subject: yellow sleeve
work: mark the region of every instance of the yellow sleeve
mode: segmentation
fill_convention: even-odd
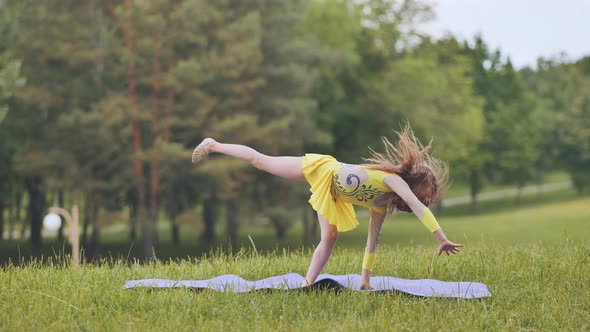
[[[441,228],[436,219],[432,213],[429,208],[426,208],[422,217],[421,221],[430,232],[434,232],[440,229]]]
[[[363,260],[363,264],[362,268],[368,270],[368,271],[372,271],[372,268],[376,257],[376,253],[375,252],[369,253],[370,252],[365,252],[364,258]]]

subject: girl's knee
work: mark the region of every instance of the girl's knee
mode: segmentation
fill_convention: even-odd
[[[255,150],[251,158],[250,163],[255,167],[261,170],[267,171],[266,170],[268,169],[268,165],[267,156],[256,151]]]
[[[338,237],[338,232],[337,228],[333,227],[335,228],[330,228],[323,232],[321,238],[322,241],[326,241],[328,243],[334,243],[337,241]]]

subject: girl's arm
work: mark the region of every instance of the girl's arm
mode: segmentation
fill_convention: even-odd
[[[370,209],[370,220],[367,239],[367,244],[363,261],[360,289],[371,289],[370,279],[373,263],[375,259],[382,226],[385,219],[386,213],[378,213]]]
[[[461,244],[456,244],[448,240],[429,208],[422,203],[418,199],[411,190],[407,183],[400,177],[396,175],[385,177],[384,183],[393,190],[396,194],[402,198],[414,213],[433,234],[439,243],[438,254],[439,256],[443,251],[448,255],[450,253],[454,254],[460,251],[459,247],[464,246]]]

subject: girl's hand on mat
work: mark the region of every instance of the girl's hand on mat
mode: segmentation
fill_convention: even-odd
[[[360,287],[361,290],[371,290],[373,289],[369,282],[370,281],[367,281],[361,280]]]
[[[444,252],[448,255],[457,253],[461,250],[459,248],[463,246],[463,244],[456,244],[446,239],[442,241],[441,241],[439,245],[438,251],[438,255],[441,255],[442,252]]]
[[[370,284],[370,282],[371,272],[368,270],[364,268],[362,270],[360,284],[360,290],[371,290],[373,289]]]

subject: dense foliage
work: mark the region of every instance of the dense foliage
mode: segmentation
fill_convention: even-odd
[[[224,158],[215,158],[195,169],[190,163],[191,149],[208,135],[227,142],[248,144],[268,154],[299,155],[305,152],[328,153],[353,164],[368,156],[367,146],[380,150],[380,136],[390,136],[407,121],[424,141],[434,138],[434,152],[449,164],[454,181],[469,183],[475,207],[478,193],[486,183],[509,183],[519,187],[542,179],[543,175],[559,168],[568,171],[579,192],[590,186],[590,57],[573,62],[566,59],[540,59],[536,68],[516,69],[502,52],[490,49],[479,36],[465,42],[450,36],[437,40],[421,32],[420,27],[434,16],[427,2],[418,0],[294,0],[290,1],[120,0],[79,1],[75,0],[0,0],[0,232],[29,229],[34,249],[41,246],[41,220],[47,205],[81,205],[84,225],[83,239],[92,250],[99,245],[99,228],[109,222],[128,222],[130,239],[142,238],[145,257],[150,257],[158,240],[156,221],[163,216],[171,222],[174,241],[179,242],[179,224],[190,223],[202,228],[201,245],[211,244],[217,224],[224,218],[229,240],[234,246],[239,223],[269,222],[281,237],[297,215],[302,216],[307,241],[313,240],[315,227],[306,202],[308,189],[264,175],[245,164]],[[26,217],[20,214],[26,204]]]

